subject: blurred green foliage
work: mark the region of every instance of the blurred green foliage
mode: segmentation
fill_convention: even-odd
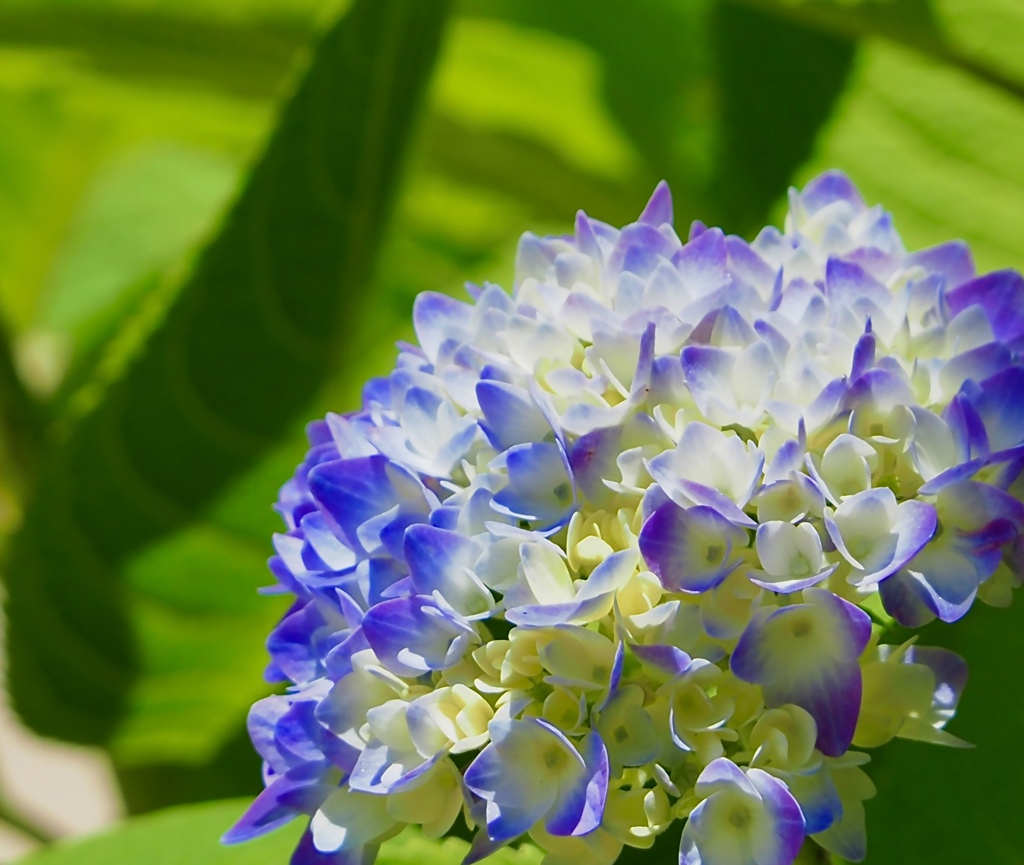
[[[214,803],[178,807],[133,821],[124,827],[96,838],[62,844],[24,859],[25,865],[110,865],[114,863],[146,862],[150,865],[179,865],[186,861],[191,865],[266,865],[287,860],[298,839],[300,827],[294,824],[274,834],[240,846],[222,847],[217,842],[226,825],[234,821],[249,803],[245,800],[227,800]],[[438,842],[428,840],[409,829],[396,838],[383,844],[377,862],[381,865],[445,865],[463,860],[469,845],[464,841],[453,838]],[[518,849],[505,848],[494,855],[492,865],[538,865],[541,855],[535,848],[524,846]]]
[[[113,757],[133,812],[258,790],[258,768],[241,729],[247,707],[261,692],[262,640],[282,606],[257,595],[276,522],[269,504],[303,452],[305,420],[356,405],[361,381],[388,368],[394,340],[409,337],[411,299],[423,289],[457,292],[465,279],[509,283],[515,240],[524,229],[564,231],[577,207],[612,223],[632,219],[659,178],[673,184],[679,228],[695,217],[747,235],[784,211],[784,189],[834,165],[848,171],[870,200],[885,203],[912,248],[959,236],[971,242],[980,268],[1024,267],[1024,6],[1017,0],[650,0],[628,6],[571,0],[461,0],[447,17],[442,3],[416,0],[1,0],[0,13],[0,515],[7,596],[9,684],[17,711],[39,733],[104,746]],[[984,612],[924,637],[965,653],[975,672],[955,730],[980,746],[974,754],[896,745],[872,764],[881,793],[868,807],[871,862],[1014,862],[1024,842],[1011,766],[1024,757],[1024,744],[1003,734],[1024,720],[1014,660],[1021,651],[1020,611]],[[237,803],[173,812],[89,846],[45,852],[32,862],[135,861],[117,838],[172,837],[193,820],[213,840]],[[209,862],[283,861],[290,839],[270,841],[261,854],[211,852]],[[932,826],[962,826],[953,843]],[[433,74],[433,38],[445,26]]]

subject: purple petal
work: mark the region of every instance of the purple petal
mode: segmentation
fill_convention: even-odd
[[[951,714],[956,708],[967,682],[968,674],[968,666],[962,656],[942,647],[910,646],[903,658],[903,662],[922,664],[930,668],[935,676],[936,688],[933,701],[935,707]]]
[[[861,267],[843,259],[833,256],[828,259],[826,266],[826,280],[827,294],[833,303],[861,314],[867,319],[872,309],[883,310],[888,306],[892,296],[889,290]]]
[[[325,758],[323,740],[328,733],[315,717],[315,711],[319,701],[314,699],[308,699],[295,701],[287,712],[280,717],[275,727],[275,741],[280,752],[287,754],[299,763],[322,762]]]
[[[899,537],[891,561],[880,570],[870,575],[871,580],[880,580],[902,567],[912,560],[934,535],[937,528],[937,514],[933,505],[923,502],[911,500],[901,503],[897,509],[898,516],[894,530]]]
[[[319,782],[324,770],[323,765],[303,767],[280,776],[261,792],[235,824],[221,839],[221,843],[232,844],[244,842],[270,832],[289,822],[301,813],[312,813],[334,788]]]
[[[823,208],[838,201],[845,201],[850,203],[856,211],[862,210],[865,206],[864,202],[858,190],[846,174],[838,170],[829,170],[808,183],[799,194],[800,201],[807,213],[812,216]]]
[[[438,752],[426,760],[416,753],[401,753],[380,742],[371,742],[362,752],[348,779],[349,788],[360,792],[381,795],[401,792],[411,786],[446,756],[446,751]]]
[[[843,808],[842,800],[827,768],[822,764],[817,770],[809,774],[801,774],[794,772],[786,772],[783,780],[799,805],[805,821],[805,831],[808,835],[824,831],[834,824],[842,816]]]
[[[873,365],[875,360],[876,342],[875,335],[868,330],[859,338],[854,350],[850,376],[851,380],[855,381],[867,372]],[[867,326],[870,327],[870,319]]]
[[[650,224],[656,227],[666,223],[671,224],[673,220],[673,209],[671,191],[666,181],[662,180],[658,184],[640,216],[638,222]]]
[[[690,668],[693,662],[690,656],[675,646],[667,645],[637,645],[630,645],[633,654],[646,664],[653,666],[663,672],[669,678],[674,678],[683,674]]]
[[[847,549],[847,540],[840,527],[846,517],[852,521],[858,510],[880,510],[895,503],[895,497],[888,488],[873,488],[845,498],[833,517],[826,515],[824,522],[830,538],[840,552],[857,570],[850,578],[858,585],[875,584],[894,573],[911,561],[934,535],[938,525],[937,513],[933,505],[915,500],[903,502],[896,506],[896,518],[887,535],[877,538],[859,539],[863,544],[870,543],[870,547],[855,560]]]
[[[316,849],[311,831],[307,829],[296,848],[290,860],[290,865],[372,865],[379,850],[379,845],[366,845],[350,850],[339,850],[332,852],[323,852]]]
[[[967,379],[982,381],[1009,367],[1013,362],[1013,356],[1007,346],[998,342],[992,342],[959,354],[951,358],[943,365],[940,375],[940,382],[947,392],[958,391]]]
[[[577,248],[584,254],[598,261],[602,260],[602,253],[598,235],[594,223],[583,210],[577,211],[574,225]]]
[[[436,528],[427,524],[409,526],[404,535],[405,558],[410,569],[412,582],[417,594],[431,595],[436,591],[455,609],[463,615],[470,616],[484,612],[494,605],[490,592],[470,573],[479,559],[482,550],[474,541],[457,532]]]
[[[870,638],[870,619],[864,612],[823,589],[811,588],[804,592],[806,603],[756,614],[741,637],[730,659],[730,668],[740,679],[762,686],[767,705],[774,707],[789,703],[801,706],[813,716],[818,726],[817,746],[825,755],[838,756],[844,753],[851,743],[860,708],[861,694],[861,674],[857,660]]]
[[[962,392],[957,393],[942,412],[942,417],[952,431],[959,459],[965,461],[987,457],[990,452],[990,448],[985,425],[969,397],[966,391],[971,390],[976,397],[979,391],[976,383],[969,381],[964,383]]]
[[[553,436],[551,427],[527,390],[497,381],[480,381],[476,387],[476,396],[484,417],[481,427],[491,444],[499,451],[503,451],[514,445],[542,441]]]
[[[341,631],[345,623],[333,625],[326,619],[323,612],[314,601],[310,601],[290,613],[271,631],[266,643],[268,651],[277,667],[294,682],[300,684],[311,681],[323,673],[322,660],[333,646],[343,638]],[[332,640],[331,636],[336,634],[336,638]]]
[[[751,573],[749,576],[750,582],[760,587],[779,594],[791,594],[817,585],[825,580],[835,571],[837,566],[831,566],[812,576],[799,579],[783,580],[774,581],[770,579],[762,579],[755,576]]]
[[[674,249],[668,237],[660,232],[658,228],[646,222],[637,222],[625,227],[608,258],[608,270],[613,273],[628,272],[646,278],[654,271],[663,256],[669,256],[679,247],[676,239]]]
[[[714,759],[704,768],[696,781],[695,790],[698,796],[708,797],[719,791],[735,788],[749,795],[756,795],[756,789],[746,774],[731,760],[724,757]]]
[[[1012,346],[1024,333],[1024,276],[1014,270],[1001,270],[976,278],[945,294],[945,299],[950,311],[954,315],[971,306],[978,305],[984,310],[997,339]]]
[[[494,495],[492,505],[498,512],[520,519],[539,522],[544,528],[565,524],[574,509],[574,484],[566,468],[560,446],[556,443],[543,442],[515,446],[506,451],[504,458],[508,473],[508,485]]]
[[[247,730],[256,751],[270,766],[275,774],[283,774],[289,767],[289,763],[280,752],[275,741],[276,722],[290,709],[291,701],[285,695],[272,695],[258,701],[250,708],[247,719]]]
[[[920,487],[919,495],[935,495],[947,487],[961,482],[970,478],[978,472],[985,464],[984,459],[977,459],[945,470]]]
[[[905,260],[905,267],[920,266],[932,273],[938,273],[944,277],[946,290],[951,291],[974,277],[975,273],[975,266],[969,246],[964,241],[951,241],[910,254]]]
[[[508,609],[505,614],[506,620],[522,627],[541,627],[569,623],[585,624],[605,615],[610,611],[614,594],[624,585],[635,569],[637,558],[633,550],[624,550],[612,554],[599,564],[586,580],[572,602],[542,605],[525,605]]]
[[[579,836],[588,834],[600,826],[603,817],[607,795],[610,770],[607,749],[597,732],[590,732],[580,744],[585,766],[585,770],[574,785],[568,790],[563,790],[546,823],[547,831],[556,836]]]
[[[309,473],[309,485],[313,497],[354,550],[366,550],[363,542],[371,540],[367,534],[360,532],[361,527],[370,522],[384,520],[377,528],[377,544],[381,533],[392,522],[405,523],[400,513],[405,510],[424,516],[429,509],[421,484],[414,476],[383,456],[374,456],[321,463]]]
[[[305,540],[323,567],[317,568],[308,562],[306,566],[313,570],[328,570],[336,572],[346,571],[357,563],[357,555],[355,551],[336,536],[327,524],[322,513],[318,511],[314,511],[300,518],[300,527]]]
[[[707,414],[713,399],[724,393],[732,393],[731,375],[735,361],[735,355],[725,349],[712,346],[692,345],[684,348],[680,354],[684,380],[702,413]]]
[[[936,613],[927,599],[928,595],[927,589],[915,579],[904,569],[891,576],[879,584],[878,588],[881,601],[885,610],[897,622],[907,628],[919,628],[936,619]]]
[[[511,840],[526,832],[547,814],[555,802],[557,790],[550,780],[538,776],[542,769],[536,766],[538,743],[543,743],[551,732],[547,725],[535,719],[491,723],[492,742],[482,750],[465,772],[465,782],[469,790],[486,801],[486,821],[488,837],[495,842]],[[573,748],[561,734],[555,733],[555,740]]]
[[[795,859],[804,840],[805,832],[805,819],[797,801],[782,782],[765,772],[756,768],[748,770],[748,778],[757,790],[765,806],[766,812],[774,826],[772,836],[776,846],[774,850],[763,853],[757,860],[758,865],[790,865]]]
[[[725,239],[728,255],[728,259],[731,271],[745,281],[760,288],[764,286],[771,287],[775,277],[775,270],[765,262],[758,253],[754,251],[746,241],[735,235],[728,235]]]
[[[574,479],[579,489],[595,507],[599,507],[614,494],[605,484],[604,480],[618,480],[621,476],[616,461],[622,450],[621,446],[623,431],[621,425],[597,429],[580,436],[573,444],[570,453],[570,462]]]
[[[363,619],[362,630],[371,648],[385,667],[398,676],[417,677],[428,671],[444,669],[459,661],[470,642],[476,640],[476,633],[471,625],[454,611],[441,609],[433,598],[421,596],[383,601],[371,609]]]
[[[680,849],[680,865],[792,865],[804,838],[804,820],[798,804],[781,781],[758,769],[749,769],[746,775],[727,758],[718,758],[708,765],[697,780],[697,793],[709,796],[693,810],[684,828]],[[751,832],[750,828],[733,827],[730,817],[739,800],[747,803],[745,807],[762,812],[752,825],[759,827],[760,831]]]
[[[492,855],[507,845],[511,838],[500,841],[495,841],[490,838],[486,829],[482,829],[474,835],[469,849],[460,865],[472,865]]]
[[[732,555],[734,547],[746,546],[748,539],[745,531],[738,528],[713,508],[702,506],[683,509],[673,502],[668,502],[657,509],[644,524],[639,537],[640,550],[649,567],[669,591],[702,592],[714,587],[723,581],[740,562]]]
[[[649,391],[655,355],[656,333],[656,326],[654,322],[649,322],[645,327],[640,340],[638,358],[630,389],[630,400],[641,400]]]
[[[709,294],[727,283],[729,279],[727,268],[727,251],[723,232],[717,228],[710,228],[690,241],[672,257],[686,287],[700,296]]]
[[[971,402],[984,426],[991,451],[1002,451],[1020,444],[1024,437],[1024,368],[1014,365],[983,381],[978,387],[977,395],[971,397]]]
[[[430,360],[436,361],[444,343],[452,341],[465,341],[469,335],[468,329],[473,317],[473,307],[442,294],[431,292],[423,292],[416,297],[413,309],[413,322],[419,342]]]
[[[609,678],[609,683],[608,688],[602,700],[595,704],[594,709],[597,712],[602,712],[619,691],[624,667],[625,657],[625,643],[620,640],[617,645],[612,668]]]
[[[699,483],[685,479],[677,479],[678,487],[693,503],[711,508],[736,526],[741,526],[752,528],[756,525],[755,521],[744,513],[738,505],[722,493],[715,489]],[[755,485],[753,483],[748,490],[752,494]],[[760,468],[758,468],[755,478],[760,474]]]
[[[866,372],[850,385],[846,393],[841,406],[844,410],[857,409],[865,407],[869,410],[886,410],[897,405],[913,404],[914,398],[913,393],[902,371],[877,367]]]
[[[944,545],[933,549],[925,549],[911,564],[880,584],[881,598],[886,609],[898,621],[908,627],[916,627],[935,616],[946,622],[958,621],[969,610],[977,593],[979,576],[976,566],[968,556]],[[917,604],[923,604],[930,615],[920,610]]]

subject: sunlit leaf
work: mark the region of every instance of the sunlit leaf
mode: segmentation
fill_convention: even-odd
[[[111,296],[125,290],[118,277],[138,280],[178,242],[177,255],[196,238],[196,231],[209,225],[211,207],[224,197],[224,173],[235,170],[240,160],[249,156],[270,118],[269,104],[183,89],[159,88],[84,73],[69,56],[8,52],[0,66],[0,228],[0,307],[15,337],[29,330],[46,332],[71,344],[73,335],[58,328],[70,318],[51,309],[51,303],[78,305],[79,317],[100,321],[109,317]],[[83,258],[90,256],[90,237],[100,246],[94,252],[118,263],[114,273],[100,277],[110,290],[100,292],[93,310],[93,293],[60,283],[77,281]],[[139,255],[129,246],[105,247],[98,223],[110,226],[119,219],[139,234],[149,232],[148,254]],[[158,216],[171,232],[158,240],[159,227],[138,223]],[[182,178],[186,160],[198,171],[195,177]],[[200,188],[212,183],[221,189],[204,195]],[[129,190],[130,174],[137,172],[138,188]],[[129,237],[108,238],[127,245]],[[160,243],[165,254],[151,255]],[[191,217],[194,230],[183,227]],[[142,269],[125,267],[134,261]]]
[[[1024,52],[1020,49],[1024,41],[1024,5],[1016,0],[933,0],[932,6],[939,25],[950,42],[965,53],[982,61],[1016,81],[1024,84]]]
[[[579,43],[534,29],[526,29],[507,22],[470,18],[457,21],[449,37],[447,61],[440,66],[433,92],[433,110],[463,124],[514,133],[543,142],[566,161],[602,176],[620,177],[636,167],[637,158],[624,134],[611,122],[600,99],[601,60]],[[529,93],[539,98],[522,98]]]
[[[195,2],[141,5],[121,2],[14,2],[0,8],[0,45],[68,55],[80,66],[133,82],[145,80],[151,83],[231,92],[251,98],[270,96],[278,88],[300,49],[306,45],[315,32],[314,12],[325,5],[321,2],[241,4]]]
[[[36,318],[36,326],[63,333],[76,342],[89,343],[106,330],[107,317],[117,314],[121,292],[143,275],[166,266],[199,240],[225,202],[235,182],[235,165],[212,154],[179,146],[155,145],[128,153],[99,172],[72,225],[70,233],[54,266]]]
[[[1020,158],[1024,129],[1024,103],[964,72],[944,66],[913,52],[875,41],[862,47],[856,71],[813,160],[801,172],[801,181],[827,166],[841,166],[858,183],[869,200],[882,202],[896,214],[897,226],[910,245],[920,247],[959,237],[970,242],[980,268],[1014,267],[1024,264],[1024,163]]]
[[[299,821],[271,834],[239,846],[223,847],[217,841],[248,804],[246,800],[225,800],[176,808],[134,819],[94,837],[60,844],[21,860],[24,865],[127,865],[144,862],[149,865],[269,865],[287,862],[302,829]],[[455,838],[438,841],[426,839],[412,829],[382,845],[377,861],[381,865],[458,865],[468,851],[468,844]],[[518,849],[504,848],[487,861],[495,865],[536,865],[542,857],[537,849],[526,844]]]
[[[126,865],[145,862],[149,865],[179,865],[186,862],[190,865],[269,865],[287,862],[301,831],[297,823],[243,846],[223,847],[217,841],[246,805],[241,799],[218,802],[186,806],[130,820],[93,837],[60,843],[22,859],[23,865]]]

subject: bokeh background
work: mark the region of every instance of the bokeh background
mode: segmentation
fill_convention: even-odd
[[[259,766],[244,736],[245,709],[262,694],[263,638],[283,608],[258,594],[277,521],[269,505],[304,450],[303,421],[356,406],[361,382],[388,369],[395,340],[409,337],[411,300],[423,289],[458,293],[466,279],[510,283],[516,238],[523,230],[566,231],[577,207],[614,224],[634,219],[659,178],[671,182],[681,234],[695,217],[748,237],[785,213],[785,189],[830,166],[847,170],[870,202],[884,202],[910,248],[958,237],[970,241],[980,270],[1024,266],[1024,2],[1017,0],[525,0],[168,0],[0,0],[0,546],[6,595],[7,708],[0,716],[0,849],[7,862],[58,837],[94,831],[124,816],[255,793]],[[979,746],[969,754],[895,742],[868,767],[881,793],[868,807],[870,863],[1024,863],[1019,766],[1024,756],[1024,613],[975,609],[967,621],[923,635],[966,654],[974,677],[952,730]],[[291,840],[241,853],[216,849],[214,840],[241,808],[232,801],[151,818],[105,840],[30,854],[31,863],[136,862],[160,848],[172,862],[283,862]],[[281,116],[315,55],[312,83]],[[455,856],[415,849],[410,859]]]

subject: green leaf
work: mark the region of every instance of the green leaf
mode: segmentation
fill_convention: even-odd
[[[0,236],[0,310],[9,324],[23,373],[35,392],[50,393],[67,360],[79,364],[68,349],[81,347],[81,323],[117,322],[120,312],[138,305],[139,294],[121,286],[69,299],[66,293],[98,285],[80,265],[88,253],[119,265],[117,273],[134,281],[140,276],[153,276],[152,265],[165,263],[170,252],[177,266],[183,249],[171,246],[194,243],[199,230],[205,236],[242,161],[249,161],[268,131],[274,106],[267,100],[238,99],[189,87],[156,86],[140,77],[130,82],[84,72],[73,54],[44,54],[13,50],[0,65]],[[75,306],[80,315],[54,315],[54,295],[61,295],[59,306]],[[153,218],[170,230],[165,237],[139,223]],[[146,240],[146,255],[137,255],[131,240]],[[123,266],[134,261],[144,271],[131,273]],[[64,324],[74,326],[76,333],[64,333]],[[195,168],[196,177],[182,176]]]
[[[843,87],[853,54],[850,42],[803,23],[723,0],[661,0],[633,6],[626,15],[616,6],[597,6],[578,0],[554,4],[536,0],[469,0],[467,11],[545,30],[574,43],[577,54],[585,47],[593,53],[607,108],[642,161],[626,179],[632,196],[643,200],[658,179],[669,180],[680,226],[693,217],[723,225],[730,231],[747,232],[760,226],[792,175],[812,151],[814,141]],[[538,115],[558,109],[567,117],[562,91],[548,89],[523,102],[520,110]],[[596,202],[607,210],[595,212],[578,198],[573,202],[605,220],[623,221],[636,217],[635,201],[624,209],[608,196]],[[537,172],[493,172],[509,182],[529,184]],[[552,197],[567,184],[547,181]],[[476,160],[461,159],[458,164],[485,162],[483,154]]]
[[[700,219],[723,224],[738,233],[755,233],[763,224],[771,204],[779,199],[801,164],[811,155],[817,134],[828,119],[846,83],[855,50],[852,43],[810,27],[730,2],[717,2],[711,24],[714,49],[715,78],[720,95],[720,120],[714,172]]]
[[[1024,41],[1024,5],[1016,0],[933,0],[932,7],[939,26],[956,49],[997,70],[1018,83],[1024,83],[1024,52],[1020,49]]]
[[[964,71],[941,64],[919,54],[884,42],[867,42],[860,50],[856,71],[812,161],[799,172],[801,181],[827,167],[838,166],[847,171],[872,203],[881,202],[895,214],[897,227],[910,247],[926,246],[959,237],[970,243],[980,269],[1024,266],[1024,165],[1019,156],[1024,135],[1024,103]]]
[[[251,699],[259,695],[263,652],[252,636],[266,631],[282,608],[254,594],[264,577],[268,534],[275,522],[268,505],[302,449],[295,436],[335,371],[359,358],[377,336],[374,315],[389,299],[366,303],[366,288],[407,137],[435,54],[446,6],[443,0],[361,0],[327,35],[221,234],[204,253],[173,306],[125,374],[50,456],[7,565],[9,684],[17,711],[38,732],[75,741],[106,744],[123,763],[160,759],[203,761],[233,732]]]
[[[218,840],[247,805],[247,800],[228,800],[171,809],[127,821],[97,836],[57,844],[21,859],[21,865],[135,865],[140,862],[149,865],[179,865],[186,862],[190,865],[273,865],[287,862],[301,833],[300,825],[294,824],[244,845],[224,848]]]
[[[164,144],[145,146],[122,155],[97,173],[74,221],[51,274],[50,282],[36,315],[36,326],[66,334],[75,344],[76,351],[88,350],[112,329],[111,321],[121,319],[128,300],[138,301],[128,289],[147,274],[164,269],[200,240],[224,204],[235,182],[235,166],[222,157],[196,149]]]
[[[312,21],[322,1],[257,6],[230,11],[227,4],[197,3],[161,4],[84,3],[34,2],[8,2],[0,12],[0,43],[18,49],[72,54],[79,65],[128,80],[212,89],[249,97],[267,97],[280,85],[296,55],[316,31]]]
[[[1024,99],[1024,65],[1020,60],[1019,42],[1014,39],[1024,30],[1024,15],[1018,5],[1015,9],[1008,5],[1014,0],[984,0],[983,4],[968,0],[797,0],[736,0],[747,5],[854,40],[879,37],[914,49],[961,70],[1020,99]],[[1005,29],[993,20],[992,9],[997,10]]]
[[[21,860],[21,865],[180,865],[271,865],[287,862],[301,832],[300,820],[270,835],[236,846],[223,848],[218,840],[249,804],[247,800],[226,800],[217,802],[175,808],[131,820],[95,837],[59,844]],[[381,865],[458,865],[469,849],[466,842],[454,838],[438,841],[426,839],[413,830],[406,831],[382,845],[377,861]],[[504,848],[487,861],[494,865],[538,865],[542,854],[529,844],[516,849]]]
[[[897,739],[878,750],[866,769],[879,790],[877,796],[866,803],[869,865],[902,865],[913,862],[985,863],[989,865],[1018,865],[1024,845],[1024,823],[1020,819],[1020,781],[1016,770],[1024,760],[1024,740],[1019,733],[1024,711],[1024,694],[1020,686],[1020,658],[1024,653],[1024,612],[1019,599],[1012,609],[994,609],[976,603],[966,618],[952,625],[933,624],[921,636],[922,645],[945,645],[961,654],[969,662],[970,676],[956,718],[948,725],[952,732],[976,745],[974,749],[957,750]]]

